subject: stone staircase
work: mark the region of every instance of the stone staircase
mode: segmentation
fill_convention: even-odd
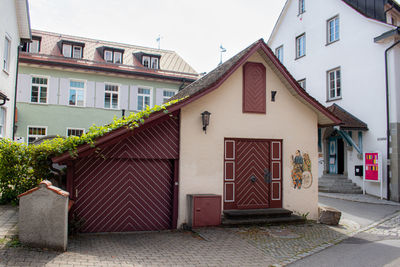
[[[362,194],[362,188],[358,186],[350,180],[347,176],[341,175],[328,174],[324,174],[323,176],[319,178],[318,183],[319,192],[334,193],[360,194]]]
[[[248,225],[269,224],[297,223],[301,223],[305,222],[305,218],[292,214],[292,211],[281,208],[271,208],[269,209],[261,209],[239,210],[225,210],[222,221],[222,225],[232,226],[233,225]]]

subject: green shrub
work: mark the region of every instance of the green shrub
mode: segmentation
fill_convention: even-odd
[[[44,179],[50,179],[53,175],[49,167],[51,163],[51,158],[69,151],[73,157],[77,155],[76,148],[80,145],[85,144],[89,144],[94,147],[96,138],[100,137],[120,127],[126,127],[133,130],[145,121],[152,113],[160,111],[167,113],[169,112],[165,108],[182,100],[178,100],[174,100],[160,106],[156,106],[151,109],[148,107],[143,111],[136,113],[131,113],[128,117],[116,118],[109,124],[104,126],[98,126],[94,125],[90,127],[88,132],[80,137],[73,136],[66,138],[59,137],[45,141],[38,145],[32,145],[20,144],[7,139],[0,139],[0,204],[10,203],[17,204],[18,202],[17,196],[22,193],[38,185],[39,182]]]

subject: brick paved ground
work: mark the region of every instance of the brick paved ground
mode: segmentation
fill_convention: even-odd
[[[4,238],[6,236],[12,236],[16,234],[17,232],[17,225],[18,219],[17,212],[17,208],[13,206],[4,205],[0,205],[0,238]]]
[[[63,253],[20,247],[10,247],[4,244],[7,240],[3,240],[3,249],[0,242],[0,266],[121,266],[269,266],[273,264],[285,264],[295,259],[306,255],[319,248],[338,242],[357,230],[359,226],[349,221],[343,220],[337,228],[313,223],[298,225],[228,228],[207,228],[198,230],[194,233],[186,231],[173,231],[144,233],[120,234],[80,235],[69,238],[68,252]],[[395,226],[399,235],[400,217],[386,222],[373,228],[386,234],[393,233],[385,231],[386,227]]]

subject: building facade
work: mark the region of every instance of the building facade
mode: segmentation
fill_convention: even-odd
[[[354,0],[287,0],[268,42],[278,58],[294,76],[305,90],[341,118],[344,123],[339,127],[320,128],[319,145],[319,176],[338,175],[349,178],[358,185],[362,186],[362,176],[354,171],[357,166],[363,165],[363,152],[380,152],[383,159],[383,195],[397,201],[400,200],[398,171],[399,161],[397,144],[398,115],[399,97],[397,92],[400,88],[398,71],[400,55],[400,45],[397,47],[400,8],[395,1],[379,0],[358,1]],[[366,193],[380,195],[380,184],[367,182]],[[393,129],[388,134],[388,125]]]
[[[20,67],[18,78],[16,138],[22,142],[31,143],[41,137],[58,135],[63,136],[80,135],[93,125],[102,125],[110,123],[115,116],[120,117],[130,112],[135,112],[161,104],[185,86],[198,78],[198,74],[174,51],[162,50],[91,39],[33,30],[32,35],[32,42],[24,45],[19,57]]]
[[[15,94],[17,69],[18,55],[18,48],[22,40],[29,41],[31,38],[31,34],[28,1],[26,0],[6,0],[1,1],[0,16],[0,101],[0,138],[13,138],[13,128],[15,104]]]

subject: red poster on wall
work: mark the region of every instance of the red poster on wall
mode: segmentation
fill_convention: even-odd
[[[365,153],[364,156],[364,179],[367,181],[373,181],[377,182],[381,181],[381,170],[382,166],[381,162],[382,162],[380,155],[378,152],[374,152],[376,153]]]

